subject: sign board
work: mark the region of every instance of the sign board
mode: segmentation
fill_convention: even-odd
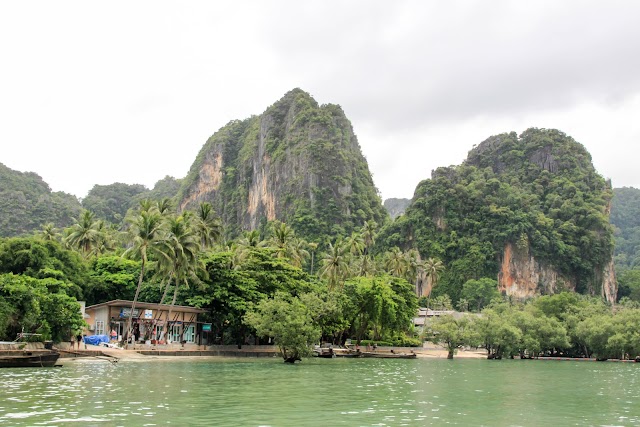
[[[120,310],[119,317],[122,318],[128,318],[130,314],[131,310],[130,308],[121,308]],[[139,317],[139,310],[134,308],[132,317],[136,318]]]
[[[210,323],[206,323],[202,325],[202,331],[205,332],[210,332],[212,324]]]
[[[153,319],[153,313],[151,309],[145,309],[144,314],[144,319]]]

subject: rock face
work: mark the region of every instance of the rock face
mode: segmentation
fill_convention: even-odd
[[[184,181],[178,197],[180,208],[184,209],[205,201],[210,202],[223,221],[228,235],[234,236],[245,230],[257,229],[274,220],[282,221],[293,227],[298,234],[311,239],[349,231],[371,219],[381,224],[387,217],[350,123],[339,106],[330,104],[319,106],[311,96],[298,88],[290,92],[260,115],[241,121],[231,122],[214,134],[205,144]]]
[[[410,199],[402,198],[388,198],[390,199],[385,199],[384,203],[384,207],[391,217],[393,219],[394,219],[403,214],[409,205],[411,201]]]
[[[597,280],[602,282],[601,295],[604,298],[608,301],[615,303],[617,299],[618,286],[615,274],[614,263],[613,257],[605,266],[602,271]]]
[[[536,296],[542,294],[552,294],[562,290],[575,290],[575,283],[574,281],[559,274],[553,267],[539,263],[531,253],[528,246],[522,249],[511,243],[506,243],[498,276],[498,286],[500,291],[505,294],[520,299],[524,299]]]
[[[561,274],[551,265],[538,262],[532,254],[529,247],[521,249],[509,242],[505,247],[502,257],[498,280],[499,290],[506,295],[519,299],[524,299],[544,294],[552,294],[562,291],[576,291],[575,279]],[[594,273],[594,278],[588,290],[588,294],[602,296],[606,301],[615,302],[617,295],[617,283],[614,269],[613,258],[601,270],[597,269]]]

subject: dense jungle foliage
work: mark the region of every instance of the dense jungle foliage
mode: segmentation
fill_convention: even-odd
[[[128,214],[121,228],[100,219],[90,211],[83,211],[74,224],[63,230],[47,225],[30,237],[0,239],[0,339],[11,339],[22,329],[56,340],[64,340],[82,327],[77,300],[84,300],[90,305],[116,299],[193,305],[208,310],[204,320],[213,323],[214,343],[244,343],[249,339],[265,341],[271,337],[256,335],[255,315],[271,299],[277,298],[279,307],[290,306],[296,315],[304,314],[303,318],[322,339],[336,343],[344,343],[346,339],[369,339],[416,346],[419,342],[413,330],[412,319],[417,309],[417,302],[409,271],[403,267],[415,253],[391,252],[375,260],[368,254],[375,239],[376,224],[370,221],[346,239],[340,239],[330,245],[332,251],[319,251],[318,245],[299,238],[287,224],[276,221],[268,225],[266,235],[253,230],[232,241],[223,241],[221,221],[208,203],[201,204],[196,211],[176,212],[169,199],[157,202],[146,200]],[[76,314],[69,313],[75,306]]]
[[[514,133],[491,137],[472,150],[463,165],[437,169],[431,178],[420,183],[405,214],[384,230],[379,241],[383,247],[416,247],[423,257],[440,258],[446,267],[433,294],[448,294],[454,302],[459,300],[463,285],[468,279],[497,278],[500,259],[506,244],[510,243],[529,250],[537,260],[551,266],[576,284],[576,292],[600,295],[598,275],[612,255],[614,240],[607,213],[612,194],[610,187],[592,166],[590,156],[583,146],[558,130],[530,129],[518,136]]]

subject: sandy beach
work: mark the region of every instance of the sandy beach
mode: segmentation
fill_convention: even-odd
[[[117,361],[123,360],[132,361],[157,360],[198,360],[215,359],[229,356],[215,355],[182,355],[176,354],[168,355],[158,354],[146,355],[133,350],[128,350],[87,345],[86,349],[102,353],[102,356],[79,357],[60,359],[66,361],[94,360]],[[381,347],[377,351],[382,353],[393,350],[397,353],[407,353],[412,351],[417,354],[418,358],[441,358],[446,359],[448,353],[445,348],[437,346],[430,345],[421,348]],[[466,358],[484,359],[488,356],[484,349],[468,350],[459,349],[454,356],[454,358]],[[243,346],[242,350],[236,349],[238,357],[250,353],[255,353],[257,349],[252,346]]]

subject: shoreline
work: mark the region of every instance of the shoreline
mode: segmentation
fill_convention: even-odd
[[[86,350],[72,351],[60,349],[63,356],[58,360],[63,361],[83,360],[124,361],[175,360],[209,360],[233,358],[238,359],[252,359],[275,358],[279,357],[277,350],[272,347],[268,349],[249,346],[239,349],[222,349],[209,347],[204,350],[192,350],[188,349],[180,350],[169,349],[165,350],[151,350],[143,349],[131,350],[117,349],[88,345]],[[405,353],[414,352],[418,359],[447,359],[448,352],[445,348],[431,347],[404,348],[396,347],[378,347],[378,353],[389,353],[392,349],[397,353]],[[467,350],[459,349],[454,355],[454,359],[487,359],[487,353],[485,349]],[[576,358],[547,356],[523,360],[554,361],[597,362],[596,358]],[[600,362],[611,362],[636,363],[634,359],[609,359]],[[511,360],[522,360],[517,357]],[[510,360],[508,357],[503,360]]]

